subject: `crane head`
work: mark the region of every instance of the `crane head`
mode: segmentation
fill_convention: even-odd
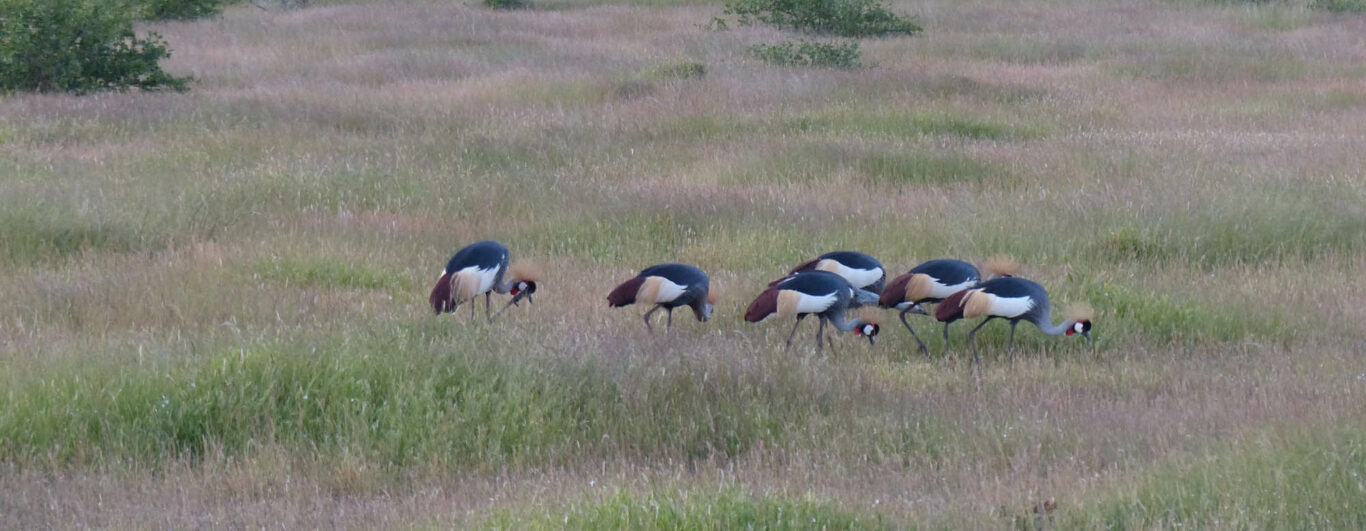
[[[531,295],[535,293],[538,285],[535,281],[523,280],[516,283],[509,292],[513,297],[511,304],[515,304],[523,298],[527,299],[529,303],[535,303]]]
[[[863,323],[854,329],[855,334],[867,338],[871,346],[874,344],[874,338],[880,331],[880,325],[873,323]]]
[[[532,265],[523,262],[513,264],[508,270],[509,278],[514,281],[508,292],[514,297],[509,304],[515,305],[523,298],[527,299],[529,303],[535,303],[531,296],[537,290],[537,281],[541,276],[538,270]]]
[[[1092,340],[1090,333],[1093,324],[1088,320],[1075,321],[1072,326],[1066,331],[1066,335],[1071,336],[1075,334],[1081,334],[1088,342]]]
[[[700,310],[695,307],[695,312],[698,320],[702,322],[708,321],[712,315],[717,298],[717,293],[709,287],[705,298],[700,306]]]
[[[856,311],[856,316],[853,322],[855,325],[852,330],[857,336],[864,337],[869,341],[870,345],[874,345],[874,338],[880,331],[880,325],[882,318],[881,314],[877,312],[867,309]]]
[[[1075,334],[1079,334],[1086,338],[1088,342],[1091,341],[1090,331],[1092,327],[1092,320],[1094,317],[1094,311],[1090,306],[1083,303],[1074,303],[1065,310],[1065,314],[1068,319],[1072,323],[1066,331],[1066,335],[1071,336]]]

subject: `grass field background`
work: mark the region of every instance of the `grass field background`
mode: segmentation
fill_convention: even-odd
[[[188,94],[12,95],[0,99],[0,519],[2,527],[313,527],[838,528],[1147,527],[1258,528],[1366,528],[1366,175],[1366,17],[1326,14],[1283,2],[932,0],[890,3],[926,28],[922,36],[861,41],[866,69],[770,68],[745,54],[750,45],[795,37],[766,28],[706,29],[723,5],[714,2],[561,0],[530,10],[495,12],[468,1],[356,0],[285,12],[235,6],[218,19],[153,25],[174,50],[166,70],[197,79]],[[1097,310],[1093,346],[1021,326],[1013,365],[1004,358],[1005,325],[988,326],[978,339],[987,363],[970,370],[966,323],[953,326],[948,354],[928,320],[913,320],[936,356],[926,361],[891,313],[876,346],[842,336],[834,353],[816,354],[806,327],[789,353],[781,348],[789,323],[744,324],[743,307],[772,279],[800,261],[837,248],[873,253],[895,274],[929,258],[1013,254],[1059,305],[1086,301]],[[498,239],[546,273],[534,305],[511,309],[498,321],[432,315],[425,296],[451,252],[478,239]],[[608,309],[606,291],[645,266],[673,260],[707,270],[722,298],[709,324],[682,317],[671,334],[646,334],[637,309]],[[1057,503],[1047,522],[1031,510],[1046,499]],[[705,76],[677,76],[688,62],[705,65]]]

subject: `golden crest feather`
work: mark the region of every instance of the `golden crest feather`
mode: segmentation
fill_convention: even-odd
[[[541,279],[540,271],[534,266],[526,262],[518,262],[510,265],[507,272],[508,279],[522,281],[539,282]]]
[[[855,310],[851,313],[854,318],[861,319],[866,323],[881,326],[883,323],[884,313],[871,308],[866,307]]]
[[[1067,305],[1064,310],[1064,318],[1073,321],[1093,321],[1095,314],[1093,309],[1090,305],[1083,302],[1075,302]]]
[[[992,277],[1017,276],[1020,268],[1018,261],[1012,256],[1005,254],[997,254],[988,259],[985,265],[985,269],[988,275]]]

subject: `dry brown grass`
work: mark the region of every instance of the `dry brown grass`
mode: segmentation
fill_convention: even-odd
[[[1167,463],[1210,456],[1272,433],[1360,423],[1366,287],[1366,112],[1364,18],[1197,2],[899,2],[928,29],[921,37],[864,42],[866,69],[853,72],[770,68],[744,56],[746,46],[778,37],[761,27],[715,33],[701,28],[719,6],[598,5],[504,12],[434,0],[385,0],[275,13],[236,7],[219,19],[156,26],[175,53],[167,70],[199,79],[188,94],[14,95],[0,101],[0,299],[0,385],[21,390],[97,367],[133,376],[212,362],[227,354],[323,337],[345,346],[376,330],[402,330],[395,363],[414,363],[402,350],[465,340],[427,336],[426,289],[457,244],[494,237],[543,270],[534,305],[511,309],[491,327],[459,315],[443,321],[519,367],[595,367],[632,402],[679,400],[640,379],[702,369],[699,396],[725,399],[743,382],[759,382],[794,397],[778,430],[729,457],[599,445],[522,461],[456,467],[450,455],[402,465],[277,440],[149,465],[129,455],[89,464],[18,458],[0,465],[0,522],[18,527],[419,527],[481,524],[492,511],[543,511],[598,502],[622,488],[678,494],[734,487],[751,494],[827,500],[858,514],[882,513],[895,525],[998,528],[1002,506],[1025,513],[1034,501],[1056,499],[1062,513],[1084,511]],[[804,341],[781,353],[790,322],[745,324],[738,317],[763,284],[805,257],[844,247],[871,252],[894,272],[943,255],[973,260],[1003,252],[1020,258],[1021,274],[1048,287],[1058,305],[1085,300],[1095,307],[1096,349],[1021,329],[1014,366],[993,358],[976,373],[967,367],[959,324],[946,357],[924,362],[898,323],[885,325],[875,347],[840,336],[837,356],[815,357]],[[603,299],[610,287],[647,265],[670,261],[698,264],[724,292],[709,324],[682,318],[672,335],[648,335],[633,312],[611,311]],[[643,79],[640,73],[680,59],[705,63],[703,79]],[[977,342],[989,350],[1005,333],[987,328]]]

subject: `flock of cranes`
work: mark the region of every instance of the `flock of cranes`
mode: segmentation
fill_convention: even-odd
[[[743,318],[748,322],[759,322],[771,316],[796,319],[785,345],[789,348],[802,319],[813,314],[820,320],[816,335],[817,351],[834,339],[825,335],[825,325],[863,337],[872,345],[881,328],[874,315],[850,317],[849,312],[868,305],[899,310],[899,318],[925,356],[930,351],[906,318],[907,314],[927,315],[944,324],[944,340],[947,348],[949,324],[960,319],[984,318],[967,336],[977,363],[981,360],[975,344],[975,334],[992,319],[1003,319],[1011,323],[1007,351],[1012,356],[1016,325],[1027,320],[1048,335],[1079,335],[1090,341],[1091,311],[1081,306],[1054,325],[1048,292],[1037,283],[1015,276],[1014,262],[998,258],[988,262],[986,281],[977,267],[961,260],[937,259],[924,262],[888,282],[882,263],[865,253],[842,251],[825,254],[799,265],[767,286],[750,304]],[[458,250],[447,264],[428,299],[436,313],[454,312],[461,304],[469,303],[472,318],[477,297],[483,294],[488,321],[525,298],[530,303],[537,288],[538,275],[530,268],[509,265],[509,250],[501,243],[483,240]],[[651,306],[642,317],[648,330],[653,331],[651,316],[662,308],[666,313],[666,328],[672,327],[672,311],[687,305],[701,322],[710,320],[715,302],[707,273],[692,265],[671,263],[651,266],[614,288],[606,297],[611,308],[639,304]],[[491,310],[491,294],[511,294],[514,298],[495,314]],[[924,307],[933,303],[933,314]]]

